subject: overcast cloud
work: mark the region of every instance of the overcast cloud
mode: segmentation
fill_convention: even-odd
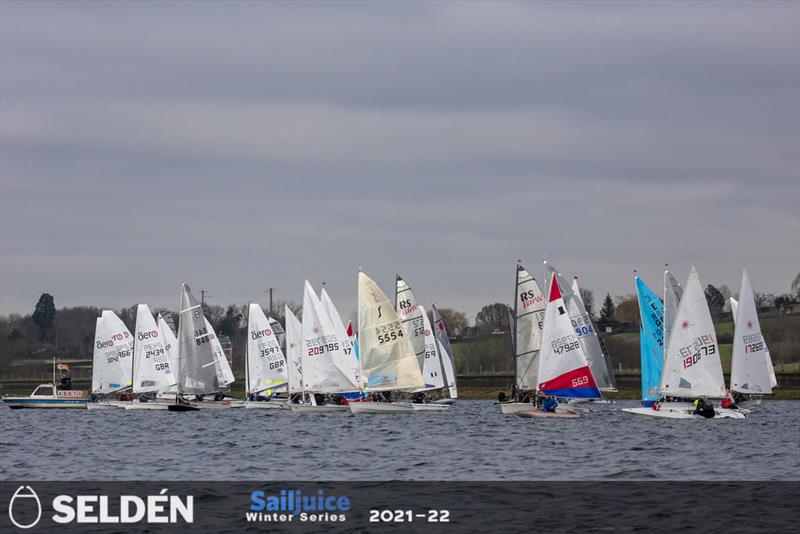
[[[545,251],[557,267],[600,295],[634,293],[631,270],[638,268],[651,286],[659,288],[663,262],[670,262],[681,280],[694,262],[704,283],[727,284],[736,293],[744,266],[758,291],[786,292],[800,265],[800,2],[620,3],[410,3],[0,2],[0,7],[0,313],[31,311],[40,293],[52,292],[58,306],[90,304],[117,308],[139,302],[176,308],[180,280],[215,294],[214,303],[264,301],[264,289],[275,286],[278,297],[301,301],[302,280],[325,281],[342,312],[354,309],[356,273],[360,265],[389,292],[396,271],[408,280],[422,302],[461,309],[471,315],[488,302],[511,302],[515,261],[521,257],[536,276]]]

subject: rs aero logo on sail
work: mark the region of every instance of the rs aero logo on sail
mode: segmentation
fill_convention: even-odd
[[[21,529],[28,529],[37,525],[41,518],[42,514],[42,507],[38,496],[34,490],[29,486],[22,485],[16,491],[11,498],[8,507],[8,512],[9,518],[14,525]],[[35,519],[30,520],[30,513],[35,505],[36,511]]]

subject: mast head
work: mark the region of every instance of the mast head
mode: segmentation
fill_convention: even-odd
[[[557,277],[553,275],[552,279],[548,302],[552,302],[562,298],[559,286],[557,281]]]

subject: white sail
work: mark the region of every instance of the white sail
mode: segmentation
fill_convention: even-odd
[[[286,345],[285,342],[285,331],[283,327],[280,322],[271,316],[268,317],[270,327],[278,342],[278,343],[282,350],[285,350]]]
[[[219,339],[209,321],[205,319],[206,328],[209,333],[209,339],[216,358],[217,365],[216,367],[219,383],[224,386],[226,386],[234,382],[235,379],[229,362]]]
[[[160,391],[161,394],[177,394],[177,371],[178,345],[176,336],[172,329],[165,319],[160,313],[157,320],[158,330],[162,337],[163,342],[166,355],[172,369],[173,383]]]
[[[133,379],[133,393],[160,391],[176,383],[176,377],[171,366],[171,362],[165,346],[165,340],[147,304],[138,304],[137,309],[135,333]]]
[[[287,364],[277,338],[270,322],[258,303],[250,303],[248,309],[247,364],[247,394],[253,394],[266,390],[280,387],[285,385],[287,381]]]
[[[766,366],[769,359],[766,345],[761,331],[752,289],[747,272],[744,269],[739,296],[739,304],[736,311],[735,330],[731,366],[731,390],[742,393],[751,394],[772,394],[772,387],[770,369]]]
[[[726,396],[726,392],[715,329],[699,277],[696,269],[692,266],[675,318],[669,342],[666,351],[665,362],[659,391],[662,395],[693,398],[700,397],[722,398]]]
[[[352,374],[355,384],[360,384],[359,373],[359,363],[354,348],[352,336],[348,334],[347,330],[336,307],[324,287],[321,291],[320,300],[325,311],[332,323],[338,339],[342,342],[342,349],[352,370]]]
[[[359,385],[355,382],[352,362],[344,351],[345,344],[338,336],[333,324],[309,282],[306,279],[304,291],[302,333],[302,351],[303,383],[305,391],[323,393],[336,393],[357,390]]]
[[[449,391],[450,398],[457,399],[458,395],[455,373],[452,358],[447,353],[446,349],[441,343],[437,336],[435,340],[438,353],[439,353],[446,383],[445,384]]]
[[[358,278],[358,327],[361,369],[361,379],[366,391],[375,391],[401,389],[412,389],[422,387],[424,383],[415,351],[408,338],[393,305],[375,282],[361,271]]]
[[[442,364],[445,381],[449,390],[450,397],[454,399],[458,397],[454,358],[447,331],[444,322],[435,305],[432,305],[432,317],[434,322],[433,326],[434,332],[437,342],[437,349],[442,359]]]
[[[201,306],[187,284],[182,284],[180,317],[178,332],[178,356],[177,361],[178,391],[182,394],[204,394],[217,392],[224,385],[220,379],[222,372],[218,370],[220,366],[213,342],[216,338],[214,331],[210,327],[203,314]]]
[[[777,377],[776,377],[773,365],[766,341],[764,339],[764,353],[766,364],[770,378],[770,387],[777,387]],[[732,316],[735,325],[737,322],[737,317],[739,302],[734,298],[730,296],[730,301]]]
[[[96,322],[95,341],[93,357],[92,382],[92,392],[97,393],[111,393],[132,385],[132,363],[134,339],[125,325],[113,311],[104,310]]]
[[[518,389],[524,391],[535,390],[538,384],[539,353],[546,303],[544,296],[536,280],[518,263],[514,312],[516,319],[513,323],[512,338],[515,352],[516,384]]]
[[[550,278],[547,308],[546,306],[541,348],[539,358],[538,385],[537,389],[545,393],[563,397],[578,398],[600,398],[601,396],[582,347],[577,336],[562,296],[557,278],[557,273],[553,273]]]
[[[548,280],[555,276],[572,323],[574,332],[588,361],[593,376],[599,389],[604,390],[615,390],[614,379],[607,362],[607,358],[602,349],[594,323],[585,308],[582,299],[573,292],[570,285],[566,281],[551,264],[545,261],[545,271]]]
[[[302,325],[290,308],[285,305],[286,345],[286,353],[288,364],[287,380],[289,393],[298,393],[302,391]]]
[[[409,340],[413,347],[417,357],[420,368],[423,369],[426,350],[424,335],[424,326],[421,308],[418,304],[413,292],[407,282],[397,274],[396,280],[395,307]]]
[[[445,387],[445,383],[442,368],[441,357],[437,349],[436,337],[433,332],[430,323],[423,307],[420,304],[419,309],[421,310],[424,327],[425,353],[422,371],[425,386],[419,390],[426,390],[439,389]],[[449,359],[445,354],[444,359]]]
[[[665,270],[664,275],[664,336],[663,334],[665,348],[668,346],[671,333],[678,307],[683,294],[683,289],[669,270]]]

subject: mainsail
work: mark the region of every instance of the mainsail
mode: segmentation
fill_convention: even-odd
[[[192,293],[188,285],[184,283],[182,287],[178,340],[177,377],[178,391],[182,394],[204,394],[217,392],[227,384],[224,378],[226,373],[220,366],[215,345],[216,335],[204,316],[200,304]]]
[[[746,269],[744,270],[741,285],[735,319],[735,328],[731,367],[731,390],[741,393],[750,394],[772,394],[772,381],[771,370],[766,363],[771,360],[761,331],[752,289]]]
[[[359,377],[359,365],[354,348],[352,336],[348,332],[336,307],[324,287],[321,291],[320,298],[324,311],[328,316],[332,323],[338,339],[341,341],[343,353],[347,358],[349,365],[352,370],[352,375],[356,384],[360,384]]]
[[[726,396],[724,380],[715,330],[704,292],[696,268],[692,266],[677,312],[667,348],[660,389],[662,395],[693,398],[700,397],[722,398]]]
[[[567,309],[575,333],[587,359],[593,376],[600,390],[615,390],[613,375],[609,369],[606,356],[603,351],[592,319],[586,310],[582,299],[579,294],[572,291],[571,287],[550,263],[545,262],[545,270],[547,278],[555,277]]]
[[[664,306],[660,299],[643,281],[640,277],[636,276],[635,281],[641,321],[640,332],[640,349],[641,369],[642,401],[655,401],[659,399],[658,391],[664,364],[663,325],[663,318]]]
[[[523,391],[535,390],[538,383],[538,361],[546,302],[537,281],[518,263],[516,273],[516,284],[512,340],[514,351],[515,382],[518,390]]]
[[[434,331],[437,341],[437,349],[442,358],[442,363],[445,381],[449,390],[450,397],[454,399],[458,397],[457,390],[454,355],[445,324],[440,314],[435,305],[432,305],[432,314]]]
[[[358,273],[358,316],[359,326],[358,330],[360,351],[361,379],[366,391],[374,391],[417,388],[425,386],[416,354],[401,323],[400,318],[389,300],[376,283],[362,271]]]
[[[110,393],[132,385],[132,363],[134,339],[125,325],[113,311],[104,310],[101,315],[96,321],[95,341],[93,357],[92,382],[92,392],[97,393]]]
[[[302,391],[302,325],[290,308],[285,305],[286,345],[286,354],[288,362],[288,370],[287,377],[289,393],[298,393]]]
[[[177,373],[178,365],[177,361],[178,355],[178,345],[176,336],[170,325],[161,313],[159,313],[157,323],[159,332],[162,338],[166,355],[172,369],[173,383],[167,387],[161,390],[161,394],[177,394]]]
[[[271,323],[258,303],[250,303],[248,309],[248,325],[246,371],[247,380],[246,391],[248,395],[269,389],[277,388],[285,385],[287,381],[287,364]]]
[[[571,321],[557,281],[557,276],[552,274],[547,307],[546,308],[539,361],[538,388],[543,393],[572,398],[602,398],[583,350]]]
[[[149,308],[146,304],[138,304],[137,309],[135,333],[133,377],[133,393],[160,391],[175,384],[176,377],[171,366],[171,361],[165,345],[166,341]]]
[[[426,350],[424,335],[424,327],[421,307],[419,306],[411,288],[404,279],[397,274],[396,280],[395,307],[409,340],[413,347],[417,357],[420,369],[423,368]]]
[[[764,341],[765,346],[764,348],[766,364],[770,378],[770,383],[771,387],[777,387],[777,377],[776,377],[773,365],[766,341]],[[737,322],[738,302],[734,297],[730,297],[731,310],[734,324]]]
[[[345,354],[344,348],[349,346],[349,341],[341,340],[331,320],[309,282],[306,279],[304,291],[302,333],[302,351],[303,383],[304,391],[323,393],[337,393],[359,389],[353,374],[352,354]]]
[[[665,349],[668,345],[673,325],[679,304],[683,294],[683,289],[669,270],[665,270],[664,275],[664,317],[663,328],[664,332],[663,336]]]
[[[422,372],[425,383],[423,390],[439,389],[444,387],[445,385],[440,355],[437,349],[436,337],[432,331],[430,323],[423,307],[419,306],[421,311],[424,325],[425,354]],[[443,359],[449,359],[446,355]]]

